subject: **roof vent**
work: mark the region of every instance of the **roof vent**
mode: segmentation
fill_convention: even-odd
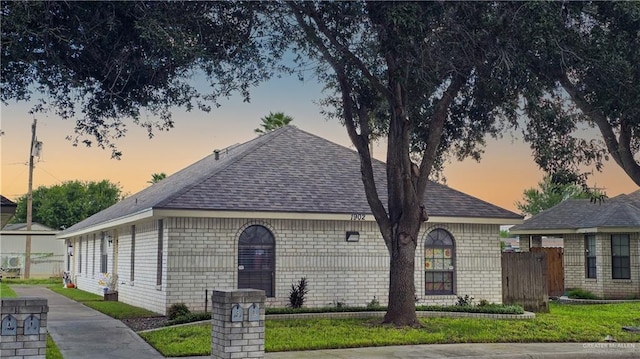
[[[215,151],[214,149],[214,156],[215,160],[219,160],[220,152],[220,151],[216,149]]]

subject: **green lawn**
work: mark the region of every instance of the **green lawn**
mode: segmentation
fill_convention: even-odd
[[[57,346],[50,336],[51,335],[47,335],[46,350],[46,359],[63,359],[63,358]]]
[[[4,282],[0,282],[0,298],[12,298],[17,297],[17,294],[11,289],[7,283],[3,281]]]
[[[147,310],[124,303],[112,301],[89,301],[82,303],[87,306],[114,318],[118,319],[137,318],[158,316],[158,314]]]
[[[62,285],[62,278],[32,278],[28,279],[14,278],[12,279],[4,279],[3,281],[10,285],[16,284],[37,285]]]
[[[166,357],[181,356],[209,356],[211,351],[211,325],[207,324],[200,324],[196,325],[191,325],[168,328],[150,332],[137,333],[162,354]]]
[[[80,302],[89,307],[114,318],[119,319],[146,317],[156,316],[159,314],[121,302],[111,301],[105,301],[103,296],[98,295],[77,289],[65,288],[57,286],[52,286],[48,288],[73,300]]]
[[[92,301],[102,301],[104,300],[103,296],[98,295],[88,292],[74,288],[64,288],[60,286],[49,286],[48,288],[53,291],[57,293],[65,296],[71,299],[79,302],[84,303]]]
[[[425,326],[420,329],[399,329],[379,324],[380,318],[355,319],[267,320],[265,346],[266,352],[375,346],[418,344],[492,342],[601,342],[606,335],[611,335],[620,342],[640,342],[640,335],[624,332],[620,328],[627,325],[640,326],[640,303],[611,304],[607,305],[564,305],[552,303],[550,313],[542,313],[532,320],[502,320],[463,318],[422,318],[421,323]],[[139,334],[165,356],[210,355],[211,329],[209,325],[200,325],[169,328]]]

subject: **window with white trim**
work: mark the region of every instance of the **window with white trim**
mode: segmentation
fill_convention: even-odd
[[[628,234],[615,234],[611,236],[612,270],[612,279],[630,279],[630,238]]]
[[[427,234],[424,246],[425,284],[425,295],[446,295],[455,293],[455,272],[454,268],[455,260],[455,244],[453,236],[446,230],[438,228],[433,230]]]

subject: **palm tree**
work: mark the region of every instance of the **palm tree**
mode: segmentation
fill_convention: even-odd
[[[284,126],[288,125],[293,119],[291,116],[286,115],[282,112],[275,112],[277,113],[270,112],[269,114],[261,119],[262,123],[258,129],[257,127],[254,131],[259,134],[263,134],[267,133]]]
[[[152,175],[152,179],[149,181],[146,183],[153,184],[157,183],[167,177],[166,173],[162,172],[160,173],[153,173]]]

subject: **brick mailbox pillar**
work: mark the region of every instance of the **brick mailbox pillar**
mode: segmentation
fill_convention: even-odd
[[[246,289],[237,290],[212,290],[212,330],[211,357],[218,359],[245,358],[264,358],[265,318],[265,294],[264,290]]]
[[[25,297],[19,298],[6,298],[1,300],[0,313],[1,328],[0,333],[0,358],[10,357],[18,359],[44,359],[46,355],[47,322],[48,304],[47,300],[43,298]]]

